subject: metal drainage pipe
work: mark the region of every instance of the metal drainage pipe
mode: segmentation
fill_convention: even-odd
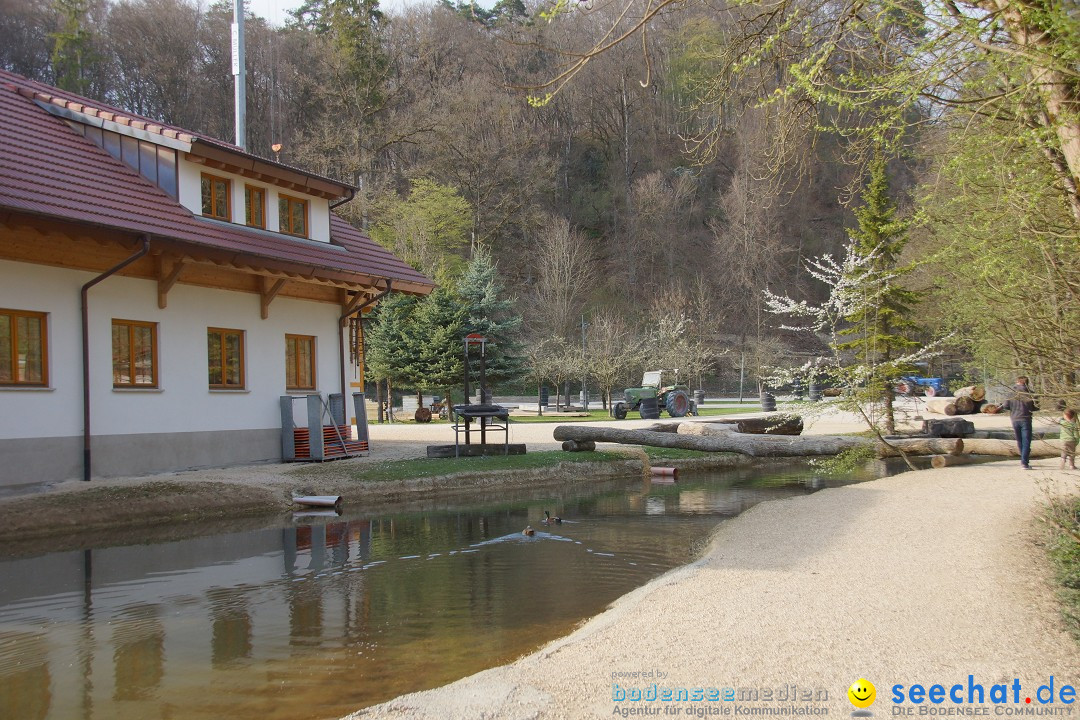
[[[83,402],[83,481],[90,481],[92,468],[91,453],[91,413],[90,390],[89,346],[88,293],[89,289],[146,255],[150,248],[150,239],[148,235],[141,235],[142,247],[130,257],[84,284],[81,289],[82,364]]]

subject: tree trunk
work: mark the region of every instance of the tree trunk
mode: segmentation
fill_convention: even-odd
[[[394,423],[393,403],[392,386],[390,378],[386,378],[386,396],[387,418],[388,422],[392,424]]]
[[[384,421],[383,387],[381,379],[376,379],[376,393],[377,415],[377,420],[378,424],[382,424]]]
[[[954,466],[971,464],[976,463],[982,460],[974,455],[965,454],[963,455],[935,455],[931,456],[931,464],[932,468],[937,469]]]
[[[720,435],[689,435],[698,424],[685,423],[679,426],[680,432],[674,433],[643,430],[627,430],[579,425],[561,425],[556,427],[553,434],[555,440],[591,441],[687,449],[711,452],[735,452],[754,457],[782,457],[824,455],[834,455],[849,449],[861,447],[875,447],[879,444],[875,440],[851,436],[780,436],[727,433]],[[915,454],[935,454],[957,452],[964,446],[961,440],[918,439],[891,443],[907,452],[909,446]],[[886,456],[897,451],[883,446],[879,451]]]
[[[801,435],[804,428],[802,418],[797,416],[778,416],[780,417],[752,418],[733,420],[708,421],[694,424],[705,425],[723,425],[734,426],[725,431],[734,430],[741,433],[779,435]]]
[[[956,412],[957,415],[972,414],[976,411],[975,402],[970,396],[962,396],[960,397],[956,397],[954,401]]]
[[[957,414],[957,408],[955,402],[955,398],[950,397],[946,398],[939,398],[935,397],[926,400],[927,409],[931,412],[952,416]]]
[[[952,456],[959,455],[966,450],[966,440],[958,438],[908,438],[910,439],[889,440],[888,445],[877,443],[875,447],[878,457],[899,457],[902,451],[906,455],[922,456],[943,454]]]
[[[543,384],[541,382],[538,386],[538,396],[537,394],[538,402],[538,416],[541,417],[543,416],[542,391]]]
[[[1052,44],[1055,37],[1061,41],[1064,30],[1040,25],[1038,18],[1048,15],[1039,3],[1010,0],[974,0],[974,5],[1000,14],[1012,39],[1022,51],[1029,54],[1029,75],[1040,91],[1042,110],[1034,120],[1055,134],[1058,143],[1044,146],[1051,155],[1051,162],[1061,178],[1075,220],[1080,222],[1080,101],[1077,96],[1077,82],[1064,65],[1058,68],[1054,66]],[[1045,62],[1036,58],[1048,58]]]
[[[1007,457],[1019,457],[1020,453],[1015,440],[977,439],[965,439],[964,444],[965,451],[972,454],[991,455]],[[1041,458],[1060,457],[1062,450],[1062,443],[1057,440],[1033,440],[1031,445],[1030,458]]]
[[[957,397],[969,397],[974,401],[978,402],[984,400],[986,395],[984,386],[978,385],[974,385],[961,388],[955,391],[954,395]]]

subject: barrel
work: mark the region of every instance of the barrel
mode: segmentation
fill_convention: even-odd
[[[705,392],[702,390],[695,390],[693,393],[694,400],[697,406],[699,407],[704,404],[705,400]]]
[[[539,390],[539,402],[541,407],[548,407],[549,403],[549,390],[546,385],[542,385]]]
[[[775,397],[772,393],[761,391],[760,398],[761,409],[767,412],[776,410],[776,404]]]
[[[822,387],[820,383],[812,382],[809,385],[808,396],[810,401],[820,401],[822,398]]]
[[[799,379],[794,379],[792,386],[792,392],[794,397],[799,400],[803,399],[804,393],[804,387],[802,383]]]
[[[643,398],[640,402],[639,411],[641,419],[660,419],[660,413],[657,398],[653,397],[654,398]]]

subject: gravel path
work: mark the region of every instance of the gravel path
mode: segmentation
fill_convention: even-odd
[[[911,473],[798,498],[763,503],[721,526],[707,554],[697,563],[672,572],[626,596],[577,631],[512,664],[486,671],[442,688],[405,696],[349,716],[357,718],[609,718],[621,708],[679,708],[679,716],[692,716],[692,710],[792,705],[774,702],[614,702],[614,682],[623,689],[648,686],[780,689],[786,687],[828,692],[828,700],[811,705],[834,715],[854,710],[846,698],[846,687],[862,676],[877,684],[876,716],[893,715],[892,685],[967,683],[969,673],[989,694],[992,684],[1020,679],[1025,698],[1054,676],[1057,684],[1080,685],[1080,649],[1059,623],[1043,547],[1045,532],[1035,518],[1045,497],[1043,489],[1077,491],[1079,475],[1056,471],[1057,460],[1042,460],[1034,473],[1021,471],[1014,462]],[[559,592],[557,577],[529,592]],[[639,671],[659,671],[661,677],[612,676]]]

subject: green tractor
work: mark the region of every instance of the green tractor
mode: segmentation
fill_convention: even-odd
[[[613,416],[618,419],[625,419],[629,411],[638,411],[642,418],[657,419],[661,411],[666,411],[670,417],[682,417],[688,414],[696,414],[696,409],[690,398],[689,387],[678,383],[676,370],[676,385],[662,386],[662,370],[644,372],[641,387],[625,389],[624,400],[613,404],[612,411]]]

